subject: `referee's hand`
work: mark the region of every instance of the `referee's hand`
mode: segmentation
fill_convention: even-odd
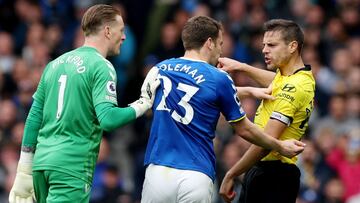
[[[237,193],[233,190],[234,186],[234,182],[233,178],[228,178],[230,177],[225,176],[222,182],[219,193],[224,200],[225,202],[229,203],[235,198],[236,194]]]

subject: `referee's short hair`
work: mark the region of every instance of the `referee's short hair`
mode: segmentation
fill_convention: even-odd
[[[298,53],[302,53],[301,52],[304,42],[304,34],[302,30],[298,24],[293,21],[289,20],[281,19],[273,19],[264,23],[263,29],[265,33],[266,32],[273,31],[277,31],[281,32],[283,40],[288,44],[289,43],[295,40],[298,44]]]

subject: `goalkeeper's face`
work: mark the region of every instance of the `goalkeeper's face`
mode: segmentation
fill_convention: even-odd
[[[268,31],[264,33],[263,42],[263,49],[262,51],[264,55],[266,65],[268,70],[276,70],[277,68],[281,68],[286,67],[290,60],[291,60],[293,54],[291,43],[286,43],[281,32],[279,31]]]
[[[124,23],[121,16],[118,15],[116,18],[116,21],[111,24],[110,31],[111,34],[109,36],[110,44],[108,54],[108,56],[112,56],[117,55],[120,53],[120,48],[122,44],[126,38],[125,33],[125,28]]]

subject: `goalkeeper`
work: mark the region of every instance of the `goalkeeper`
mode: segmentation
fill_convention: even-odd
[[[124,24],[120,12],[111,6],[99,4],[91,7],[84,14],[81,25],[85,37],[85,41],[83,46],[64,54],[51,62],[46,66],[37,89],[33,97],[34,101],[26,121],[20,156],[15,180],[9,196],[9,203],[29,203],[33,201],[34,193],[38,203],[50,203],[59,202],[64,203],[89,202],[90,193],[94,169],[98,155],[99,147],[103,130],[110,131],[129,123],[140,116],[152,106],[154,92],[159,84],[157,77],[157,69],[153,68],[147,76],[142,86],[140,99],[131,104],[126,108],[117,107],[116,83],[117,79],[113,65],[105,57],[119,54],[120,47],[126,37],[124,33]]]

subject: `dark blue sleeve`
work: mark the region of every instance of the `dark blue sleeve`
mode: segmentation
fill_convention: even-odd
[[[232,79],[231,78],[227,73],[222,72],[221,71],[217,77],[216,76],[217,80],[217,90],[216,88],[217,93],[220,110],[225,117],[228,122],[235,122],[240,120],[245,117],[245,113],[242,108],[241,105],[240,101],[237,96],[237,91]]]

